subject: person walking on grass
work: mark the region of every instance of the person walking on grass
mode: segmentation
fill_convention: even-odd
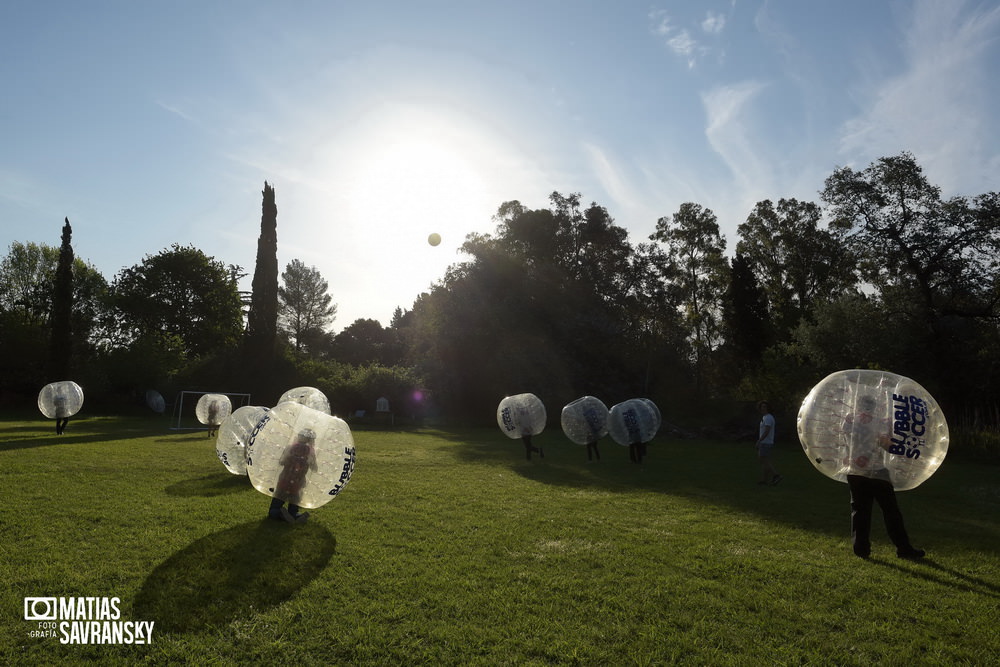
[[[883,516],[887,534],[895,547],[899,558],[918,560],[924,557],[926,552],[913,546],[907,533],[886,462],[886,457],[891,441],[888,422],[882,423],[876,417],[879,412],[876,399],[871,396],[861,396],[857,402],[857,413],[848,416],[843,426],[844,433],[852,433],[848,470],[846,477],[850,492],[852,549],[856,556],[865,559],[869,558],[871,551],[870,531],[874,504],[878,504]]]
[[[772,452],[775,441],[775,418],[771,412],[769,404],[765,401],[759,401],[758,406],[761,416],[756,446],[761,472],[761,478],[758,485],[777,485],[783,478],[775,469],[772,462]]]

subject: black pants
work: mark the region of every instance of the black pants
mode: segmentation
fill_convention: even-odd
[[[894,490],[890,482],[856,475],[848,475],[847,479],[851,496],[851,532],[854,553],[860,556],[868,556],[871,550],[870,533],[873,503],[877,502],[881,510],[889,538],[896,547],[898,552],[907,552],[913,550],[904,526],[902,514],[898,506]]]
[[[269,509],[269,514],[273,516],[275,515],[279,515],[281,509],[285,501],[273,497]],[[288,509],[294,518],[296,516],[300,513],[300,506],[290,503],[289,502]]]
[[[588,461],[593,459],[593,455],[596,455],[597,460],[600,460],[600,456],[597,441],[586,444],[587,448]]]

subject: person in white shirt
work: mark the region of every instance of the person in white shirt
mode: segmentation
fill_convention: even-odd
[[[759,427],[759,433],[756,445],[761,472],[761,478],[758,485],[777,485],[783,478],[776,470],[772,462],[772,452],[775,440],[775,420],[769,405],[765,400],[758,403],[758,408],[762,416]]]

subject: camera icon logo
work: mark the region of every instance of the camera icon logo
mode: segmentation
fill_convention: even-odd
[[[57,598],[53,597],[26,597],[24,600],[24,620],[29,621],[46,621],[57,620],[58,614],[58,609]]]

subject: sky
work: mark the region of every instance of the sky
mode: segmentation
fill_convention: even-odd
[[[553,190],[604,206],[635,243],[647,241],[658,221],[691,201],[715,212],[731,253],[741,224],[758,200],[789,198],[818,202],[824,180],[838,167],[864,168],[875,160],[909,150],[944,196],[975,196],[1000,187],[1000,1],[620,0],[353,0],[89,0],[4,2],[0,30],[0,254],[14,242],[59,245],[64,217],[72,223],[74,252],[112,281],[118,272],[179,243],[246,271],[240,287],[248,290],[254,269],[264,181],[276,188],[279,269],[296,258],[321,273],[338,308],[334,332],[363,317],[389,324],[396,307],[407,309],[455,263],[469,259],[458,250],[469,233],[494,233],[497,207],[513,199],[532,209],[546,208]],[[431,232],[442,235],[438,246],[427,243]]]

